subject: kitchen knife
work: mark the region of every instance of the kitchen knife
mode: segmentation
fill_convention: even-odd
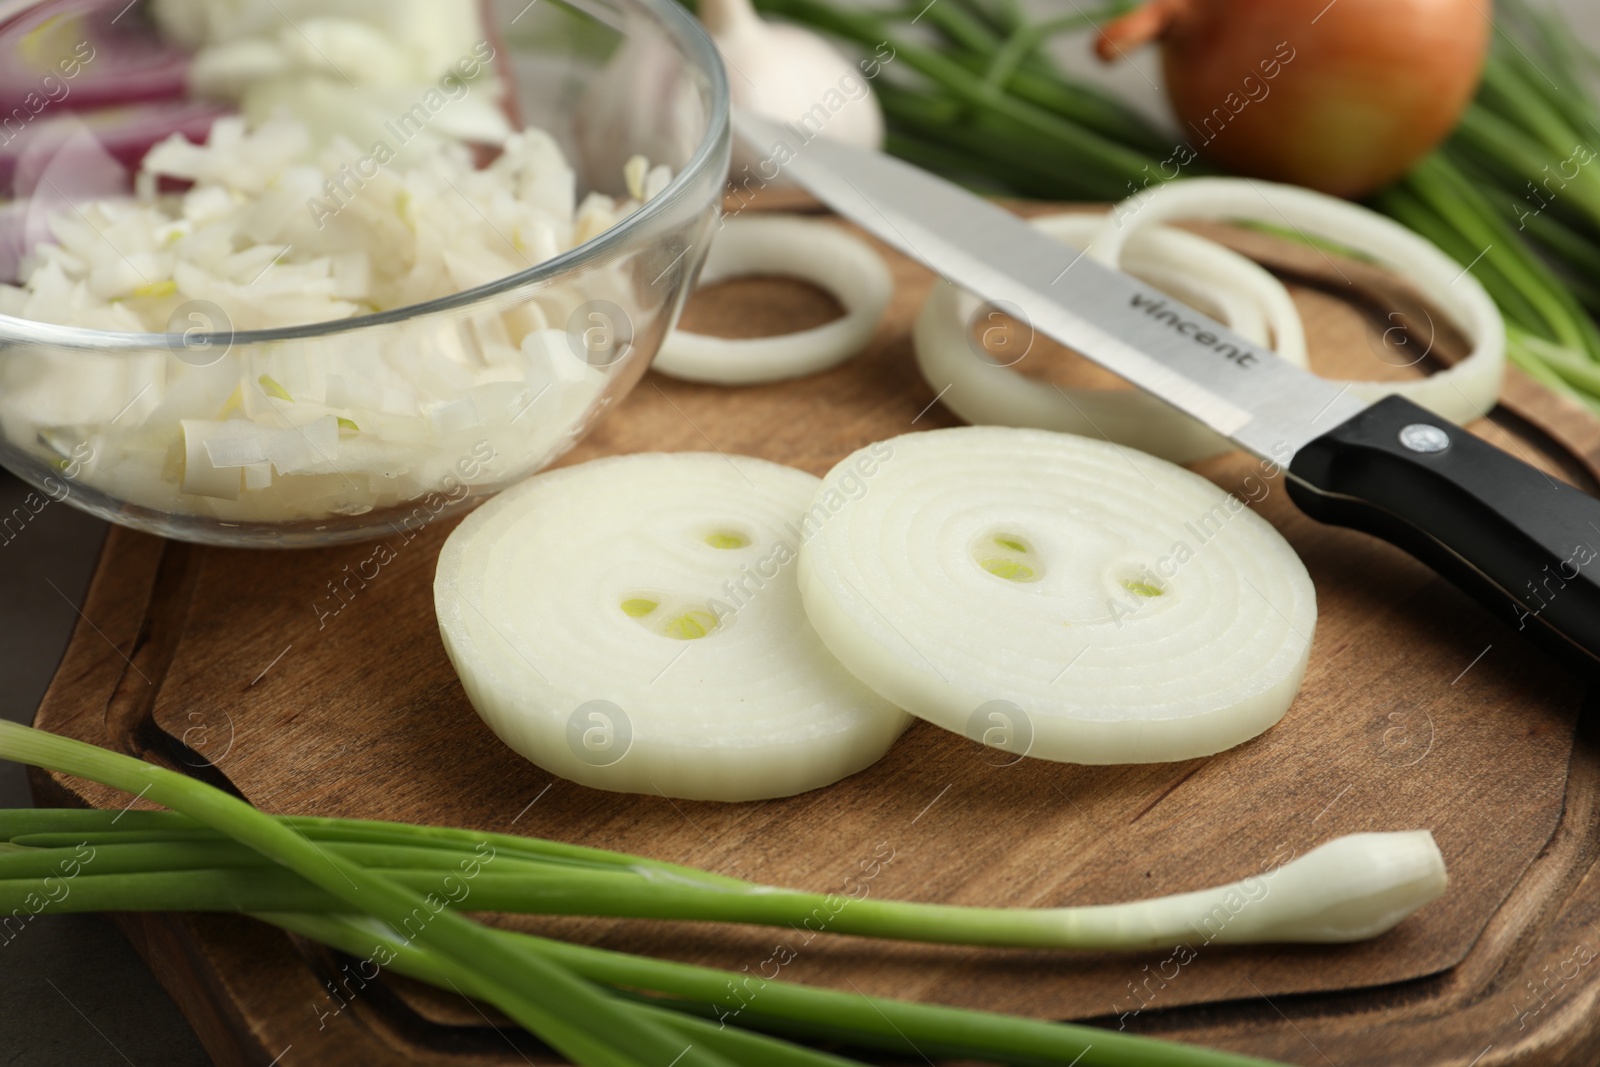
[[[1125,273],[1106,267],[973,193],[897,159],[820,138],[804,130],[736,113],[734,131],[754,150],[759,162],[732,177],[735,196],[758,189],[780,175],[806,188],[833,209],[952,282],[990,301],[1008,301],[1023,311],[1033,327],[1214,429],[1255,455],[1286,469],[1290,497],[1318,521],[1359,529],[1401,547],[1459,585],[1511,625],[1587,676],[1600,678],[1600,500],[1567,486],[1404,398],[1393,396],[1369,404],[1349,395],[1348,387],[1307,373]]]

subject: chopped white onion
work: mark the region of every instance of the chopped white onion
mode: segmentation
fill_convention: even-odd
[[[609,380],[536,303],[461,320],[425,320],[334,337],[230,350],[196,348],[165,355],[15,347],[0,363],[0,430],[13,445],[49,461],[61,458],[44,440],[96,443],[80,483],[144,508],[243,522],[271,522],[363,513],[452,487],[463,464],[477,468],[479,482],[500,482],[549,460],[571,443]],[[576,204],[574,174],[551,137],[534,129],[515,134],[492,164],[478,169],[465,145],[441,142],[415,166],[376,162],[337,195],[328,189],[357,157],[346,142],[316,151],[304,122],[279,116],[253,129],[237,117],[216,121],[204,146],[175,137],[151,149],[141,171],[142,196],[64,204],[47,219],[54,240],[28,250],[23,287],[0,286],[0,312],[38,321],[120,331],[220,334],[337,319],[419,303],[520,271],[609,227],[640,204],[595,196]],[[626,280],[597,270],[585,278],[582,293],[550,288],[540,297],[566,309],[606,295],[627,302]],[[653,196],[666,184],[667,170],[639,161],[639,192]],[[157,193],[163,176],[193,183],[183,193]]]
[[[746,275],[777,275],[805,280],[831,293],[845,309],[844,316],[814,328],[773,337],[727,339],[675,330],[664,340],[652,366],[663,374],[687,380],[723,384],[748,384],[786,379],[819,372],[845,361],[866,347],[893,295],[893,280],[882,258],[864,241],[828,223],[796,217],[759,216],[729,218],[714,240],[699,281],[703,286]]]
[[[908,724],[908,717],[858,682],[831,657],[807,620],[794,579],[802,517],[819,480],[803,472],[752,458],[705,453],[616,456],[535,476],[474,512],[450,535],[439,560],[433,592],[444,645],[476,710],[504,742],[546,770],[594,788],[728,801],[784,796],[825,785],[876,762]]]
[[[1031,379],[978,353],[968,332],[979,301],[943,280],[933,287],[914,328],[914,344],[920,370],[944,404],[970,423],[1044,428],[1106,438],[1183,464],[1232,449],[1225,439],[1150,395],[1134,390],[1067,388]],[[1128,243],[1120,264],[1124,269],[1222,322],[1256,343],[1274,346],[1279,355],[1299,367],[1308,365],[1300,314],[1282,283],[1251,260],[1207,239],[1167,226],[1142,228]],[[1104,222],[1101,216],[1075,213],[1035,218],[1035,226],[1075,247],[1085,248]]]
[[[1505,324],[1496,306],[1475,278],[1430,242],[1410,230],[1364,207],[1304,188],[1256,180],[1199,177],[1154,186],[1114,208],[1095,237],[1089,253],[1114,266],[1124,245],[1148,226],[1179,219],[1246,220],[1293,228],[1305,237],[1327,241],[1370,257],[1416,287],[1422,296],[1444,310],[1473,345],[1472,353],[1457,363],[1425,378],[1401,381],[1354,381],[1349,392],[1367,401],[1400,394],[1446,418],[1462,423],[1486,414],[1497,402],[1505,361]],[[1428,337],[1416,357],[1419,361],[1433,346]]]
[[[189,89],[197,95],[234,104],[257,125],[285,111],[307,123],[317,147],[343,139],[366,148],[381,137],[405,163],[413,163],[450,140],[499,145],[513,132],[499,102],[504,88],[487,65],[495,56],[475,0],[275,0],[267,4],[214,0],[152,0],[151,10],[163,34],[195,51],[189,72]]]
[[[183,474],[180,485],[184,493],[224,500],[236,500],[241,492],[242,475],[236,463],[217,463],[212,447],[229,443],[225,436],[228,423],[222,422],[208,423],[195,420],[183,420],[181,424],[185,451]],[[259,448],[259,441],[251,441]]]
[[[1242,501],[1187,470],[1121,446],[1070,434],[1000,427],[965,427],[907,435],[878,446],[893,450],[869,481],[856,472],[865,452],[846,458],[827,475],[809,513],[818,527],[800,550],[800,588],[811,622],[839,661],[886,699],[931,722],[1010,751],[1056,760],[1096,764],[1179,760],[1215,753],[1254,737],[1281,719],[1299,689],[1317,616],[1313,585],[1293,548]]]

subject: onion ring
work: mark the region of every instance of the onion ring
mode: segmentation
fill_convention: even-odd
[[[846,310],[842,317],[810,329],[771,337],[728,339],[676,330],[668,334],[654,360],[653,368],[669,376],[690,381],[731,385],[754,384],[788,379],[824,371],[858,354],[867,346],[893,295],[893,280],[883,259],[863,240],[828,223],[792,216],[759,216],[728,219],[713,243],[700,278],[701,286],[747,275],[777,275],[803,280],[830,292]]]
[[[1301,233],[1361,252],[1415,285],[1422,295],[1446,311],[1475,347],[1465,359],[1426,378],[1403,381],[1351,381],[1350,393],[1371,402],[1389,395],[1401,395],[1452,421],[1465,422],[1486,414],[1497,402],[1505,364],[1505,326],[1499,311],[1476,278],[1430,242],[1405,227],[1363,207],[1304,188],[1263,181],[1221,178],[1199,178],[1156,185],[1115,207],[1095,237],[1088,254],[1114,266],[1124,246],[1146,227],[1179,219],[1247,220],[1292,227]]]
[[[921,373],[952,411],[973,424],[1036,427],[1108,439],[1182,464],[1233,449],[1226,439],[1150,395],[1132,390],[1066,388],[1032,380],[979,356],[968,342],[967,325],[979,305],[977,299],[947,282],[939,282],[931,292],[914,328],[914,345]],[[1283,284],[1253,261],[1203,237],[1165,226],[1141,231],[1127,250],[1127,269],[1170,295],[1216,317],[1257,344],[1276,343],[1279,355],[1298,366],[1307,366],[1305,339],[1299,313]],[[1054,237],[1083,248],[1104,225],[1099,215],[1065,214],[1033,219],[1034,224]]]

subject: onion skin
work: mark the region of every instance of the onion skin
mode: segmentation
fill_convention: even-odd
[[[1360,197],[1399,177],[1447,136],[1476,91],[1492,32],[1490,0],[1295,0],[1155,0],[1104,27],[1095,50],[1107,62],[1155,38],[1161,41],[1167,94],[1189,140],[1204,156],[1233,172],[1301,185],[1337,196]]]

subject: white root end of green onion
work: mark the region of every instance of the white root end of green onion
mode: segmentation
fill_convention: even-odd
[[[1359,205],[1304,188],[1251,179],[1195,178],[1156,185],[1114,207],[1090,245],[1090,254],[1113,266],[1147,228],[1178,219],[1210,219],[1257,222],[1292,227],[1308,238],[1321,239],[1366,255],[1414,286],[1421,295],[1446,313],[1474,347],[1467,357],[1442,370],[1414,380],[1352,381],[1350,394],[1369,401],[1400,394],[1446,418],[1463,423],[1484,415],[1497,401],[1505,364],[1506,334],[1503,316],[1476,278],[1429,241],[1402,225]],[[1419,364],[1433,349],[1432,332],[1391,345],[1388,339],[1399,330],[1387,322],[1382,356],[1375,351],[1373,359],[1395,367]]]
[[[810,283],[830,293],[844,307],[844,316],[813,328],[771,337],[729,339],[675,330],[666,337],[651,366],[661,373],[684,380],[731,385],[777,381],[817,373],[849,360],[868,345],[894,294],[892,277],[882,258],[864,241],[832,224],[788,215],[728,218],[715,237],[700,278],[701,287],[742,276],[767,275],[789,277]]]
[[[978,357],[970,331],[980,301],[945,281],[934,285],[914,327],[914,346],[921,373],[946,406],[968,422],[980,425],[1025,426],[1106,438],[1178,463],[1192,462],[1230,450],[1233,446],[1215,432],[1140,391],[1061,387],[1028,378],[1011,367]],[[1112,263],[1225,324],[1256,344],[1273,347],[1279,356],[1299,367],[1307,366],[1306,340],[1300,315],[1286,288],[1277,278],[1244,256],[1200,236],[1165,226],[1141,228]],[[1033,224],[1060,241],[1085,248],[1111,216],[1075,213],[1034,218]]]
[[[1442,855],[1429,830],[1399,832],[1359,833],[1338,837],[1281,866],[1224,886],[1137,902],[1060,909],[1060,944],[1072,947],[1126,949],[1170,945],[1176,940],[1189,944],[1342,943],[1369,939],[1387,932],[1447,891],[1448,878]]]
[[[797,533],[819,480],[804,472],[764,461],[714,452],[616,456],[541,474],[503,493],[467,518],[449,537],[439,561],[433,593],[444,644],[475,709],[505,743],[546,770],[594,788],[694,799],[737,801],[785,796],[826,785],[875,763],[902,732],[910,718],[851,676],[826,649],[805,615],[796,582]]]
[[[840,662],[886,700],[944,728],[984,739],[997,706],[1008,720],[1006,750],[1058,761],[1095,764],[1171,761],[1209,755],[1242,743],[1277,723],[1300,690],[1316,620],[1315,592],[1300,558],[1275,529],[1239,500],[1192,472],[1118,446],[1073,435],[1000,427],[966,427],[905,435],[864,449],[840,462],[824,480],[811,510],[829,515],[800,551],[799,586],[811,623]]]

